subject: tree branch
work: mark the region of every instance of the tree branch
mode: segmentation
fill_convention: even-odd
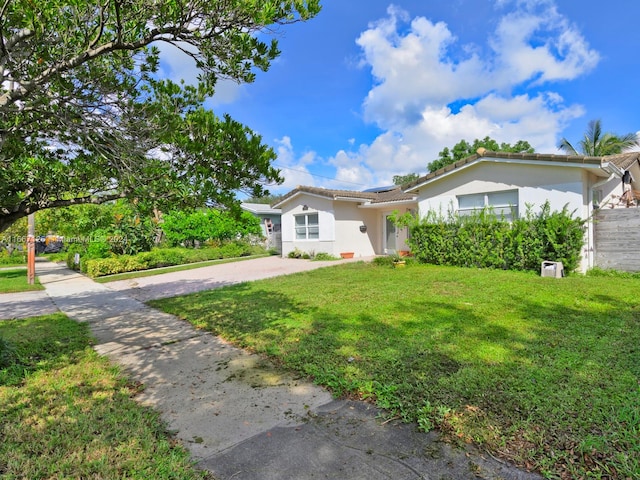
[[[127,197],[126,192],[97,196],[88,196],[62,200],[55,200],[51,201],[45,206],[40,206],[35,204],[21,205],[20,208],[10,213],[3,213],[0,217],[0,234],[18,220],[38,211],[51,208],[66,207],[75,205],[90,204],[98,205],[110,201]]]

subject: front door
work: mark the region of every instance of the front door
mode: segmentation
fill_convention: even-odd
[[[385,238],[384,250],[386,254],[391,254],[396,253],[397,247],[397,236],[396,227],[392,220],[393,216],[391,215],[385,215],[385,229],[384,240]]]

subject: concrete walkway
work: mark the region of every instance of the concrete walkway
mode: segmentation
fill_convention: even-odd
[[[124,367],[133,378],[146,386],[137,400],[157,409],[202,468],[211,471],[217,479],[301,480],[322,478],[341,479],[486,479],[526,480],[541,478],[519,470],[473,450],[454,450],[438,440],[437,434],[420,434],[413,425],[380,421],[376,409],[362,402],[334,401],[325,390],[279,371],[262,358],[238,349],[205,332],[195,330],[187,323],[147,306],[139,300],[184,293],[195,290],[325,266],[321,263],[271,257],[140,279],[105,285],[52,263],[38,263],[37,273],[49,299],[48,309],[54,305],[71,318],[88,322],[97,341],[96,350]],[[17,294],[2,294],[0,298],[0,318],[18,318],[30,313]],[[28,292],[33,296],[42,292]]]

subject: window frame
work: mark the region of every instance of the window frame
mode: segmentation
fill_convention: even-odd
[[[315,241],[319,240],[319,216],[318,212],[307,212],[294,215],[294,237],[296,241]],[[304,224],[298,223],[298,218],[304,218]],[[310,217],[315,217],[316,223],[310,222]],[[305,235],[301,235],[303,231]]]
[[[510,222],[519,217],[519,192],[516,188],[515,190],[503,190],[459,195],[455,196],[458,203],[457,215],[462,217],[472,215],[485,209],[489,209],[497,216],[505,219]],[[498,195],[500,194],[510,194],[514,195],[516,202],[507,204],[501,203],[491,203],[490,199],[492,195]],[[461,202],[461,198],[471,199],[473,196],[478,197],[482,196],[483,206],[460,207]]]

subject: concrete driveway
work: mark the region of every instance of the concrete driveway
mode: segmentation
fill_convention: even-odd
[[[132,297],[144,302],[155,299],[164,298],[218,288],[227,285],[268,278],[321,268],[334,266],[350,262],[371,261],[372,257],[367,257],[329,261],[312,261],[271,256],[209,266],[196,269],[169,273],[133,279],[110,282],[106,284],[110,289],[123,292]]]

